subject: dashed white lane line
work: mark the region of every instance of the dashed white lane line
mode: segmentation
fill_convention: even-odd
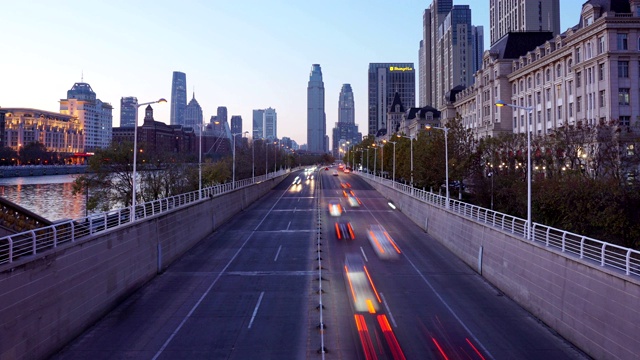
[[[253,314],[251,318],[250,322],[248,326],[249,330],[251,328],[256,315],[264,295],[264,291],[261,293],[257,303],[254,309]]]
[[[364,258],[366,262],[368,262],[368,258],[367,257],[362,246],[361,245],[360,249]]]
[[[281,251],[282,245],[280,245],[274,259],[274,262],[277,261],[280,251]]]
[[[387,314],[388,314],[393,326],[397,328],[397,325],[393,316],[389,308],[386,300],[382,292],[381,291],[380,295],[383,301],[383,303],[386,309]]]

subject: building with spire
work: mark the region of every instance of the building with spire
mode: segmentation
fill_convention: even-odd
[[[112,114],[113,108],[109,103],[103,102],[97,98],[96,94],[88,83],[78,82],[67,92],[67,99],[60,99],[60,113],[77,118],[84,133],[82,150],[87,151],[95,151],[95,150],[108,147],[111,143],[112,137]]]
[[[174,71],[172,81],[171,99],[170,120],[170,125],[184,125],[184,112],[187,105],[186,84],[186,74],[182,72]]]
[[[203,112],[201,107],[198,102],[195,98],[195,94],[194,92],[192,98],[186,107],[184,113],[184,126],[193,128],[194,131],[198,137],[202,130],[203,120]]]
[[[320,64],[313,64],[309,78],[307,93],[307,150],[312,153],[327,153],[326,142],[326,128],[325,99],[324,86]]]
[[[341,157],[341,152],[345,151],[347,146],[348,146],[362,142],[362,135],[358,130],[358,125],[355,124],[355,108],[354,95],[350,84],[343,84],[339,97],[338,104],[338,120],[332,132],[332,152],[334,157],[339,158]]]

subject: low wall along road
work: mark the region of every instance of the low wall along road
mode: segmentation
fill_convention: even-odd
[[[596,359],[636,359],[640,353],[640,340],[637,329],[640,322],[640,283],[639,278],[585,259],[525,239],[510,232],[459,215],[439,206],[431,205],[403,192],[365,177],[366,181],[388,199],[392,199],[395,206],[499,289],[580,349]]]

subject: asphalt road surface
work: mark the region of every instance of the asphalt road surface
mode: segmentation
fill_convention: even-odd
[[[303,171],[292,174],[264,197],[213,233],[52,358],[57,359],[423,359],[583,359],[587,357],[506,297],[397,210],[392,209],[383,197],[356,175],[340,173],[336,176],[322,168],[308,180]],[[355,239],[337,238],[336,221],[351,223]],[[368,229],[371,224],[381,224],[388,234],[369,241]],[[341,216],[330,216],[329,202],[339,202],[343,210]],[[347,254],[362,265],[344,267]],[[385,253],[375,252],[378,242],[390,245]],[[352,208],[346,195],[354,195],[361,203]],[[302,176],[301,184],[292,186],[295,176]],[[364,300],[365,308],[355,304]]]

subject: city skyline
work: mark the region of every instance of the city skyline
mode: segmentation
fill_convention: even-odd
[[[189,79],[187,92],[196,91],[206,119],[215,114],[217,107],[226,106],[231,114],[251,120],[253,109],[278,108],[279,134],[306,144],[306,89],[310,64],[321,63],[327,99],[336,99],[344,82],[352,85],[356,108],[355,119],[360,128],[367,128],[367,71],[369,63],[403,61],[418,64],[418,49],[422,34],[422,15],[432,2],[411,0],[392,7],[382,1],[342,3],[331,1],[320,4],[292,3],[281,1],[267,3],[248,1],[249,6],[221,2],[189,4],[180,8],[162,0],[149,7],[139,4],[128,4],[126,13],[117,2],[104,6],[68,1],[53,6],[44,2],[36,7],[33,1],[5,4],[5,10],[13,15],[6,20],[6,29],[17,29],[14,33],[4,32],[2,40],[7,49],[29,48],[45,54],[59,54],[55,56],[14,56],[8,51],[0,63],[0,75],[7,86],[0,88],[0,108],[20,107],[59,112],[59,102],[74,83],[83,81],[91,85],[99,98],[113,106],[113,127],[119,126],[120,98],[128,96],[137,97],[140,103],[171,97],[171,74],[175,71],[184,72]],[[455,5],[471,5],[473,26],[485,26],[485,51],[488,47],[489,10],[487,2],[455,1]],[[561,5],[561,32],[578,23],[582,1],[562,0]],[[170,103],[153,105],[156,121],[170,124]],[[27,17],[35,23],[49,24],[51,19],[73,19],[58,22],[55,27],[26,27],[20,20]],[[338,122],[337,106],[326,106],[327,124]],[[71,34],[80,34],[87,39],[62,45],[62,40]],[[180,16],[193,19],[188,24],[163,26],[157,24],[177,24],[173,19]],[[213,13],[222,23],[213,29],[205,24]],[[199,46],[199,56],[184,56]],[[290,32],[293,27],[307,30]],[[350,16],[356,11],[363,16]],[[341,12],[334,12],[339,3]],[[214,29],[227,29],[224,33]]]

